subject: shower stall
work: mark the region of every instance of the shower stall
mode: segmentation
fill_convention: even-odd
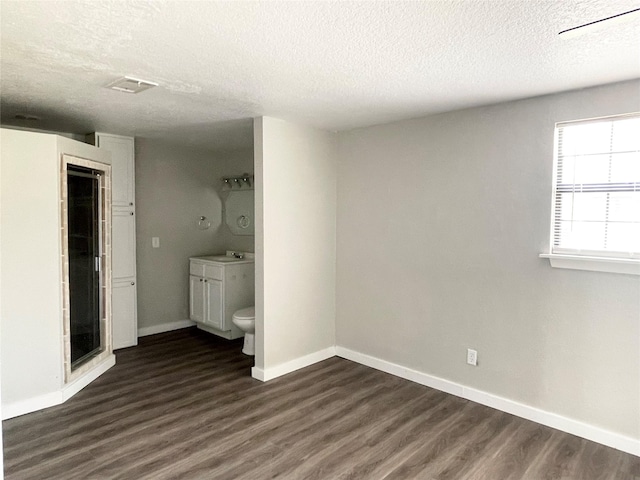
[[[62,230],[65,341],[65,371],[67,383],[95,365],[111,350],[110,318],[110,266],[109,243],[110,237],[109,166],[70,156],[64,156],[62,166]]]
[[[72,397],[114,365],[116,360],[112,350],[111,308],[111,154],[94,146],[58,135],[0,128],[0,147],[2,158],[2,174],[0,180],[0,206],[2,217],[2,241],[0,245],[0,300],[3,308],[0,317],[0,354],[2,406],[3,418],[10,418],[59,404]]]
[[[101,171],[69,164],[67,171],[67,213],[69,276],[69,303],[71,370],[103,351],[101,328],[102,308],[101,289],[102,285],[101,266],[101,252],[103,248],[101,240],[101,219],[103,215],[100,194]]]

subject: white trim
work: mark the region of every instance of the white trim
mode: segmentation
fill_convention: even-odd
[[[333,346],[289,361],[269,368],[263,369],[255,367],[252,368],[252,377],[265,382],[319,362],[336,356],[336,347]]]
[[[90,371],[75,380],[69,384],[62,387],[60,391],[45,394],[9,404],[2,404],[2,420],[5,420],[58,405],[63,403],[115,365],[116,359],[115,355],[111,354]]]
[[[544,253],[539,255],[540,258],[545,258],[549,259],[551,266],[555,268],[559,268],[581,270],[640,275],[640,260],[628,258],[613,258],[582,255],[560,254]]]
[[[632,438],[572,419],[511,400],[434,376],[339,346],[335,348],[337,357],[338,356],[405,379],[491,407],[507,413],[539,423],[622,451],[633,455],[640,456],[640,439]]]
[[[252,367],[251,372],[252,377],[255,379],[265,382],[265,370],[257,367]]]
[[[559,169],[563,166],[563,162],[560,158],[560,136],[564,128],[589,123],[614,123],[620,121],[640,119],[640,112],[630,112],[630,113],[572,121],[557,122],[555,125],[554,138],[553,175],[552,192],[552,202],[549,237],[550,241],[549,253],[542,253],[540,257],[549,259],[552,267],[559,268],[640,275],[640,262],[637,258],[637,252],[628,252],[633,258],[626,258],[626,252],[609,252],[614,256],[604,257],[598,250],[592,251],[581,248],[570,248],[556,244],[556,240],[560,240],[557,213],[562,203],[558,196]],[[573,181],[566,184],[580,187],[580,192],[584,183]],[[613,151],[613,143],[609,149],[609,154],[622,153],[619,151]],[[600,220],[608,221],[608,214]],[[610,140],[613,141],[613,130],[610,134]]]
[[[582,124],[595,123],[607,121],[616,119],[618,120],[630,118],[640,117],[640,111],[636,112],[631,112],[623,114],[617,114],[598,117],[594,117],[582,119],[567,121],[556,122],[556,127],[562,127],[566,126]]]
[[[178,321],[170,322],[162,324],[145,327],[138,328],[138,337],[140,337],[152,335],[190,327],[196,325],[196,323],[190,320],[180,320]]]
[[[78,378],[63,387],[62,392],[62,402],[66,401],[77,393],[91,383],[116,364],[116,359],[115,355],[111,354],[91,370],[81,377]]]
[[[2,419],[5,420],[54,406],[62,403],[62,392],[61,391],[50,393],[8,404],[2,404]]]

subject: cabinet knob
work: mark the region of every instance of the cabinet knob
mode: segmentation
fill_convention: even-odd
[[[131,285],[135,285],[135,282],[131,282]]]
[[[205,278],[204,280],[205,284],[207,281]]]
[[[135,214],[132,212],[130,212],[130,215],[132,216]]]
[[[201,282],[204,280],[202,278],[198,280]]]
[[[130,202],[129,205],[132,206],[133,206],[133,202]]]

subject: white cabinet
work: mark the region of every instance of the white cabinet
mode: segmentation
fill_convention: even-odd
[[[206,302],[204,286],[204,278],[198,276],[190,275],[190,319],[197,322],[205,322],[205,304]]]
[[[133,211],[113,209],[112,218],[112,246],[113,252],[112,273],[114,281],[128,279],[126,280],[135,281],[136,272],[135,267],[135,216]]]
[[[242,337],[243,333],[232,322],[233,313],[237,310],[254,305],[254,260],[221,261],[207,260],[214,257],[195,257],[190,260],[190,319],[196,322],[199,328],[214,334],[230,339]]]
[[[190,319],[192,320],[220,330],[224,330],[223,320],[222,297],[222,281],[204,277],[190,275]]]
[[[113,328],[112,332],[114,345],[120,345],[129,346],[133,339],[137,339],[136,304],[136,287],[134,281],[124,280],[126,281],[114,281],[112,284],[112,312],[113,318],[119,318],[118,328]]]
[[[135,185],[134,164],[134,138],[102,133],[89,134],[89,142],[110,152],[112,156],[112,203],[113,207],[130,207],[134,206]]]
[[[223,281],[205,278],[205,314],[204,323],[209,326],[221,330],[228,330],[227,325],[225,325],[224,312]]]
[[[113,296],[113,321],[112,326],[113,348],[117,349],[137,345],[137,315],[135,203],[134,138],[102,133],[94,133],[87,136],[88,142],[111,153],[112,171],[112,270]]]

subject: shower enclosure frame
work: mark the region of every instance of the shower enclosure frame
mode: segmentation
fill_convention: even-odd
[[[61,172],[60,197],[62,263],[63,337],[64,347],[64,384],[70,383],[93,369],[112,354],[112,330],[111,322],[112,312],[111,297],[112,293],[111,278],[111,166],[106,164],[70,155],[62,155],[61,162]],[[97,172],[99,213],[98,223],[99,249],[98,261],[99,269],[99,302],[100,348],[97,352],[81,362],[76,366],[72,365],[70,281],[69,221],[68,176],[70,166],[85,168]]]

